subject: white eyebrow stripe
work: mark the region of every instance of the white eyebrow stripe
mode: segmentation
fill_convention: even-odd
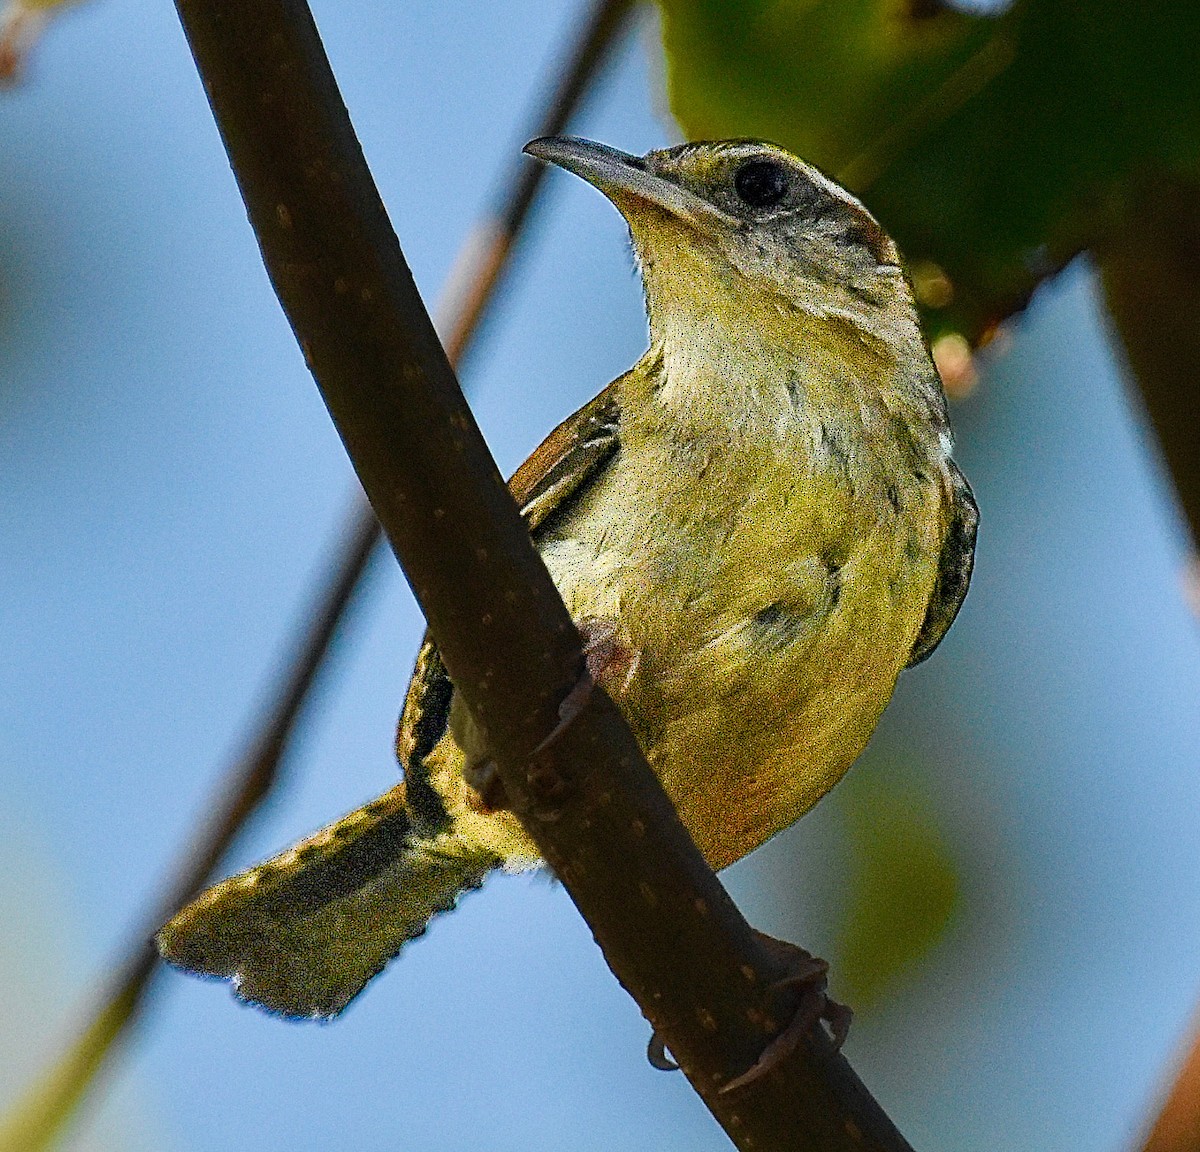
[[[815,168],[807,164],[803,165],[811,181],[844,204],[874,220],[874,218],[862,203],[850,192]]]

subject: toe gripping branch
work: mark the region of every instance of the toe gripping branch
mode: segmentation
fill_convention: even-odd
[[[848,1035],[853,1012],[846,1006],[832,1000],[827,993],[828,963],[798,946],[758,934],[776,950],[786,950],[786,961],[791,971],[771,987],[775,990],[800,989],[800,999],[790,1021],[780,1033],[768,1043],[756,1062],[744,1073],[725,1084],[720,1090],[721,1094],[735,1092],[768,1074],[794,1052],[814,1028],[824,1024],[835,1047],[840,1049]]]
[[[734,1092],[751,1084],[772,1071],[794,1052],[813,1028],[823,1024],[835,1047],[840,1049],[847,1038],[853,1015],[848,1007],[832,1000],[827,993],[828,963],[798,946],[760,933],[756,933],[768,949],[784,962],[788,970],[786,975],[771,986],[771,991],[782,991],[791,988],[800,990],[800,999],[790,1020],[783,1030],[769,1042],[753,1065],[745,1072],[731,1080],[719,1090],[722,1095]],[[652,1066],[663,1071],[677,1070],[679,1066],[668,1054],[665,1043],[657,1031],[652,1034],[647,1051],[647,1059]]]
[[[839,1050],[847,1037],[853,1012],[827,995],[828,963],[798,946],[761,933],[755,934],[784,970],[785,975],[769,987],[772,993],[798,988],[800,997],[789,1023],[768,1043],[752,1067],[720,1088],[721,1095],[736,1092],[768,1074],[794,1052],[815,1027],[824,1025],[832,1042]],[[640,653],[619,642],[616,627],[606,620],[587,620],[579,623],[585,658],[584,670],[558,706],[559,722],[530,755],[526,781],[536,800],[551,805],[565,795],[568,785],[546,753],[560,741],[586,707],[596,685],[604,680],[612,681],[618,695],[624,695],[638,669]],[[480,809],[491,812],[507,806],[507,798],[494,761],[489,759],[463,769],[467,783],[478,793]],[[668,1072],[680,1067],[669,1055],[664,1039],[655,1030],[648,1044],[647,1059],[654,1068]]]
[[[535,800],[550,805],[566,794],[567,784],[546,753],[558,743],[585,708],[597,684],[604,683],[619,697],[627,691],[638,669],[640,654],[620,641],[619,625],[605,619],[588,617],[578,623],[585,661],[583,672],[558,706],[559,721],[530,755],[526,781]],[[463,771],[464,779],[478,795],[477,809],[484,812],[494,812],[508,807],[508,799],[494,760],[488,759],[466,766]]]

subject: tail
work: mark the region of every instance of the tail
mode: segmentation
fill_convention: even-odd
[[[419,835],[408,808],[403,783],[375,800],[267,862],[212,887],[187,906],[159,931],[156,942],[165,960],[195,973],[232,979],[237,996],[289,1017],[324,1017],[339,1013],[409,940],[422,935],[433,915],[453,908],[462,892],[478,887],[500,860],[462,842],[450,831],[429,839]]]

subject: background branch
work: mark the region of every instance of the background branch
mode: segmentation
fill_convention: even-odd
[[[460,694],[484,732],[515,810],[588,921],[613,970],[652,1021],[717,1119],[740,1148],[907,1149],[904,1140],[820,1031],[770,1074],[725,1097],[718,1090],[750,1066],[797,1005],[771,986],[782,973],[699,855],[614,705],[600,689],[581,693],[583,665],[577,634],[489,454],[428,319],[355,138],[307,7],[296,0],[181,0],[177,5],[272,281],[366,491],[404,567]]]
[[[1200,181],[1162,176],[1140,181],[1128,207],[1098,250],[1101,280],[1111,316],[1158,441],[1195,544],[1200,542],[1200,416],[1197,411],[1196,370],[1200,356]]]
[[[1172,1069],[1172,1082],[1163,1099],[1157,1115],[1149,1125],[1144,1141],[1138,1141],[1142,1152],[1200,1152],[1200,1016],[1193,1019],[1188,1050],[1179,1064]]]
[[[0,1122],[0,1147],[9,1152],[36,1152],[51,1145],[64,1129],[121,1040],[140,1016],[153,977],[162,964],[151,938],[160,926],[204,886],[239,835],[282,778],[291,743],[383,538],[379,522],[361,494],[348,513],[338,556],[312,595],[312,602],[291,645],[292,656],[281,665],[272,698],[252,724],[243,745],[223,773],[204,820],[160,900],[141,923],[128,956],[116,966],[109,987],[61,1057]],[[473,229],[454,264],[440,307],[447,354],[456,365],[466,355],[486,318],[547,172],[543,166],[513,162],[498,184],[501,191],[493,212]],[[594,0],[550,88],[521,138],[562,133],[611,55],[633,12],[633,0]]]

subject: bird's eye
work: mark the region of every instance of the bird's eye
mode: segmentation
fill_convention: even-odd
[[[760,159],[746,162],[737,171],[734,178],[734,186],[739,197],[748,205],[755,208],[766,208],[781,202],[788,189],[788,176],[783,166],[772,160]]]

